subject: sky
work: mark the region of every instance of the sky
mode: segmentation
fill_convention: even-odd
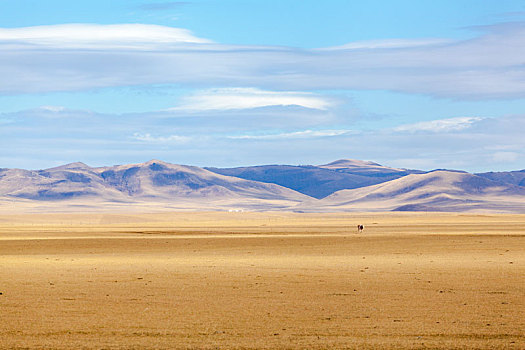
[[[525,2],[514,0],[371,0],[367,1],[227,0],[153,1],[141,0],[0,0],[0,168],[41,169],[78,161],[94,166],[136,163],[157,159],[179,164],[224,167],[270,164],[322,164],[344,158],[370,160],[389,166],[427,170],[439,168],[458,169],[474,172],[520,170],[525,167]]]

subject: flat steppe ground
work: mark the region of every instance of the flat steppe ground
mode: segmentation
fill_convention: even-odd
[[[525,216],[509,215],[441,214],[437,213],[333,214],[179,212],[152,214],[66,214],[0,215],[0,348],[75,349],[269,348],[335,349],[341,348],[444,348],[525,349]],[[356,224],[365,224],[364,232],[357,234]]]

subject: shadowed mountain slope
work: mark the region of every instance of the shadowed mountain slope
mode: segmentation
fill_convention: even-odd
[[[519,171],[499,172],[495,172],[479,173],[475,175],[486,178],[492,180],[525,187],[525,170],[521,170]]]
[[[413,174],[384,183],[352,190],[341,190],[317,202],[304,203],[298,206],[298,209],[332,211],[346,210],[379,211],[447,211],[492,210],[506,212],[516,212],[525,211],[525,189],[521,187],[489,180],[472,174],[448,171],[435,171],[423,174]]]
[[[143,163],[92,168],[82,163],[73,163],[44,170],[0,169],[0,208],[3,212],[20,208],[26,212],[50,212],[75,210],[92,211],[208,210],[283,210],[313,212],[344,211],[447,211],[454,212],[479,211],[525,213],[525,188],[508,182],[521,183],[521,172],[497,173],[496,179],[504,178],[507,182],[493,180],[480,176],[458,171],[440,170],[424,173],[417,171],[384,167],[376,163],[350,160],[342,160],[319,166],[288,166],[276,165],[218,170],[238,174],[244,178],[219,174],[199,167],[172,164],[156,160]],[[324,198],[320,199],[303,194],[311,193]],[[256,178],[262,181],[254,181],[245,178]],[[285,186],[281,186],[269,181],[279,182]],[[351,189],[334,190],[351,186]]]
[[[423,173],[422,171],[416,170],[411,170],[395,168],[384,166],[374,162],[350,159],[341,159],[330,163],[322,165],[318,165],[319,168],[334,170],[338,172],[345,173],[357,174],[365,176],[376,176],[378,177],[383,176],[387,177],[395,175],[396,176],[402,176],[413,173]]]
[[[292,190],[273,184],[268,184],[217,174],[198,167],[178,165],[154,160],[145,163],[107,167],[93,168],[81,163],[74,163],[50,169],[35,171],[15,169],[0,169],[0,197],[15,198],[43,201],[54,201],[65,200],[118,202],[123,203],[152,202],[179,203],[190,208],[223,206],[227,207],[239,205],[252,208],[288,207],[309,197]]]
[[[106,185],[99,175],[92,168],[86,167],[78,168],[68,165],[45,170],[33,171],[18,169],[8,169],[0,170],[0,196],[4,196],[18,198],[23,198],[33,200],[59,200],[76,198],[81,197],[97,197],[98,199],[115,200],[124,200],[125,196],[117,190]]]
[[[221,174],[250,180],[277,184],[294,190],[315,198],[322,198],[342,189],[353,189],[385,182],[405,176],[412,173],[420,173],[420,171],[414,170],[399,169],[382,166],[376,163],[364,161],[343,159],[324,165],[314,166],[269,165],[233,168],[205,168],[209,170]]]

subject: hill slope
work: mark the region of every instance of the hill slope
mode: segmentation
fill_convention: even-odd
[[[209,170],[221,174],[250,180],[277,184],[294,190],[318,199],[323,198],[337,191],[344,189],[353,189],[385,182],[405,176],[412,173],[417,173],[421,171],[390,168],[372,162],[343,159],[325,165],[311,166],[271,165],[231,168],[205,168]]]
[[[306,202],[298,206],[297,209],[307,211],[311,210],[334,211],[346,210],[375,211],[453,211],[490,210],[508,212],[525,212],[525,188],[493,181],[474,175],[466,173],[447,171],[434,171],[426,174],[413,174],[394,180],[380,184],[356,189],[339,191],[317,202]]]
[[[519,186],[525,187],[525,170],[518,171],[500,172],[495,172],[479,173],[475,175],[486,178],[491,180],[496,181],[502,182]]]
[[[268,166],[228,169],[224,172],[240,173],[245,177],[274,181],[320,196],[341,187],[354,186],[350,189],[337,190],[321,200],[280,185],[220,174],[198,167],[172,164],[156,160],[143,163],[93,168],[81,163],[74,163],[44,170],[0,169],[0,209],[4,212],[17,209],[27,212],[40,211],[52,212],[78,210],[89,211],[212,210],[244,209],[251,210],[283,210],[312,212],[341,211],[487,211],[525,213],[525,187],[463,172],[442,170],[423,173],[416,171],[384,167],[376,163],[350,160],[342,160],[319,166]],[[517,182],[520,174],[512,174],[512,181]]]
[[[128,204],[168,204],[175,207],[199,209],[204,208],[215,209],[237,207],[256,209],[266,209],[286,207],[297,203],[309,197],[292,190],[273,184],[261,183],[217,174],[198,167],[178,165],[154,160],[146,163],[96,168],[92,168],[79,162],[45,170],[33,171],[14,169],[4,169],[0,171],[0,197],[11,199],[21,199],[44,202],[68,202],[89,206],[102,202]]]

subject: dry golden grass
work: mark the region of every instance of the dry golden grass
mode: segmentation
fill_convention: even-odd
[[[184,213],[160,213],[156,214],[92,214],[18,215],[0,216],[0,348],[84,348],[88,349],[213,348],[462,348],[525,348],[525,215],[396,214]],[[365,232],[357,235],[355,225],[365,224]]]

